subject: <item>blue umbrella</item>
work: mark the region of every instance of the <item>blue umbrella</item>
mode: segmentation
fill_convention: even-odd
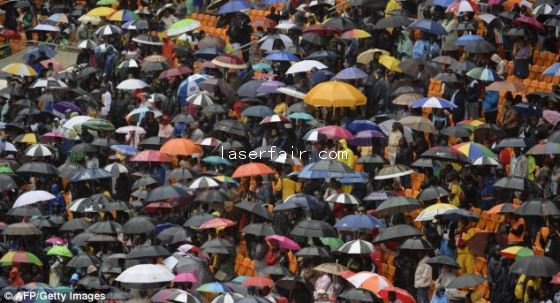
[[[273,69],[269,64],[260,62],[252,65],[252,69],[256,71],[260,71],[259,70],[271,72],[273,71]]]
[[[46,45],[38,45],[40,46],[35,46],[30,48],[25,51],[23,58],[25,62],[28,62],[31,55],[33,55],[36,59],[42,57],[42,52],[46,57],[51,58],[55,57],[57,53],[58,52],[51,47]]]
[[[219,14],[224,14],[238,12],[248,9],[252,8],[252,5],[244,1],[240,0],[233,0],[235,1],[230,1],[225,4],[219,8],[218,13]]]
[[[423,19],[415,21],[408,26],[409,29],[418,29],[424,32],[429,33],[436,35],[446,35],[448,34],[444,27],[439,23],[435,21],[428,19]]]
[[[195,57],[208,60],[211,60],[220,55],[224,53],[223,49],[212,47],[210,48],[205,48],[197,50],[194,54]]]
[[[270,116],[274,114],[274,111],[269,107],[261,105],[256,105],[246,108],[241,114],[242,116],[251,117],[263,118],[267,116]]]
[[[138,150],[132,146],[128,145],[113,145],[109,148],[111,148],[111,150],[115,151],[124,155],[130,156],[135,155],[138,153]]]
[[[479,220],[479,217],[473,213],[467,210],[463,209],[453,209],[446,211],[445,214],[441,215],[442,218],[448,220],[457,221],[461,218],[466,218],[470,220],[477,221]]]
[[[384,222],[379,219],[369,215],[365,214],[356,214],[354,215],[348,215],[344,217],[337,221],[334,227],[339,230],[348,230],[353,231],[363,229],[371,229],[385,227]]]
[[[177,90],[177,94],[178,98],[182,105],[186,105],[186,98],[191,95],[200,92],[199,84],[206,80],[207,76],[201,74],[197,74],[190,76],[181,82]]]
[[[156,227],[153,233],[156,234],[158,234],[163,231],[169,228],[173,227],[177,227],[179,226],[174,224],[168,223],[164,223],[156,225]]]
[[[433,3],[433,5],[436,5],[441,6],[446,8],[452,4],[456,0],[434,0]]]
[[[457,108],[457,106],[449,101],[442,98],[436,97],[426,97],[418,100],[413,103],[410,107],[413,108],[430,108],[449,109],[453,109]]]
[[[270,61],[300,61],[300,58],[293,54],[293,53],[282,51],[276,51],[267,55],[264,59]]]
[[[333,174],[333,177],[337,178],[337,179],[340,183],[344,185],[349,184],[362,184],[367,182],[368,180],[368,176],[366,173],[362,172],[354,172],[352,173],[341,173]]]
[[[323,70],[319,70],[312,73],[310,81],[313,86],[314,86],[320,83],[330,80],[334,75],[334,73],[328,70],[324,69]]]
[[[203,162],[214,165],[219,165],[232,166],[232,163],[228,160],[220,156],[209,156],[202,159]]]
[[[334,76],[334,79],[339,80],[347,80],[360,79],[367,78],[368,75],[365,72],[358,68],[354,67],[350,67],[342,70]]]
[[[256,92],[260,95],[265,95],[275,93],[277,93],[277,88],[283,87],[287,85],[286,84],[282,82],[278,81],[270,80],[263,83],[257,88]]]
[[[285,3],[285,0],[266,0],[261,3],[265,6],[270,6],[281,3]]]
[[[311,115],[307,113],[303,112],[296,112],[289,115],[288,118],[295,120],[306,120],[304,121],[314,120],[314,117]]]
[[[477,35],[469,34],[468,35],[464,35],[460,37],[455,41],[455,45],[460,46],[464,46],[471,42],[476,42],[484,40],[483,38]]]
[[[310,209],[320,208],[322,207],[322,203],[314,196],[306,194],[297,194],[289,196],[285,199],[284,203],[292,203],[298,205],[298,206]]]
[[[380,127],[374,122],[369,120],[355,120],[346,125],[346,129],[353,133],[355,133],[366,130],[371,130],[382,131]]]
[[[547,76],[551,76],[555,77],[556,76],[560,76],[560,62],[557,62],[552,65],[545,70],[544,69],[543,75]]]
[[[527,103],[519,103],[515,105],[514,106],[514,110],[524,115],[540,117],[542,117],[543,113],[542,109],[538,106]]]

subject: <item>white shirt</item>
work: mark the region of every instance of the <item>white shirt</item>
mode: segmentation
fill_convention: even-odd
[[[107,91],[101,95],[103,107],[101,109],[101,115],[103,116],[107,116],[109,113],[111,107],[112,101],[112,97],[110,92],[108,91]]]

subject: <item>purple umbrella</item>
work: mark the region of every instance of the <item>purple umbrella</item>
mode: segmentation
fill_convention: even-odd
[[[368,75],[365,72],[358,68],[354,67],[350,67],[342,70],[340,72],[335,75],[333,79],[340,80],[350,80],[367,78]]]
[[[278,81],[271,80],[263,83],[258,87],[256,91],[258,95],[265,95],[273,93],[277,93],[276,89],[282,87],[286,86],[286,84],[282,82]]]
[[[68,110],[75,112],[81,113],[81,108],[73,103],[72,102],[62,101],[63,102],[59,102],[55,103],[54,108],[57,112],[64,113]]]
[[[383,133],[376,130],[363,130],[365,131],[361,131],[356,134],[351,138],[350,137],[349,144],[350,144],[354,146],[367,146],[372,145],[373,141],[377,139],[379,140],[383,140],[386,138],[384,134]]]

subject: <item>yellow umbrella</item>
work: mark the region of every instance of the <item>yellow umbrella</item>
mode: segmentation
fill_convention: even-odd
[[[370,63],[373,60],[375,52],[379,52],[383,55],[387,55],[391,54],[388,51],[380,49],[374,48],[375,49],[370,49],[363,52],[358,55],[357,60],[358,63],[366,65]]]
[[[38,142],[37,137],[35,133],[27,133],[23,135],[22,134],[21,140],[20,138],[19,142],[24,143],[31,144],[35,144]]]
[[[29,76],[33,77],[37,75],[36,71],[30,66],[23,63],[12,63],[2,68],[3,72],[20,76]]]
[[[386,15],[390,15],[394,10],[398,10],[402,9],[402,7],[400,3],[398,1],[394,0],[389,0],[386,6],[385,13]]]
[[[419,222],[422,221],[429,221],[433,220],[436,216],[445,214],[447,212],[451,210],[457,209],[457,207],[451,204],[443,203],[437,203],[428,207],[421,211],[419,215],[416,217],[415,221]]]
[[[379,63],[383,65],[388,69],[395,72],[401,72],[401,70],[399,66],[400,62],[399,60],[391,56],[387,55],[382,55],[379,59]]]
[[[317,107],[323,106],[328,107],[351,107],[361,105],[365,105],[367,100],[366,96],[353,86],[344,82],[332,81],[328,81],[315,86],[304,97],[304,102]]]
[[[108,7],[98,7],[89,11],[86,15],[92,17],[96,17],[94,16],[101,17],[105,17],[110,15],[114,13],[116,11],[112,8]]]

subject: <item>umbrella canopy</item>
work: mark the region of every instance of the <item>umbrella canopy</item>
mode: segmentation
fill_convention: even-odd
[[[415,221],[429,221],[433,220],[437,216],[443,215],[448,211],[457,209],[457,207],[451,204],[443,203],[437,203],[435,204],[430,206],[422,210],[418,216],[416,217]]]
[[[391,282],[381,275],[375,273],[369,272],[359,272],[352,275],[346,278],[346,280],[356,287],[362,288],[373,292],[377,293],[384,288],[392,286]]]
[[[375,238],[373,242],[378,243],[406,238],[420,236],[421,234],[417,229],[409,225],[403,224],[399,224],[380,230],[379,234]]]
[[[548,200],[531,200],[521,204],[514,212],[515,214],[523,216],[556,216],[560,215],[560,211],[557,207],[552,201]]]
[[[166,284],[173,280],[174,276],[166,267],[160,265],[146,264],[139,264],[131,267],[122,272],[115,280],[130,288],[135,288],[144,289],[156,287],[163,284]]]
[[[542,256],[528,256],[520,259],[511,265],[510,270],[512,273],[521,274],[532,277],[552,277],[557,274],[560,270],[557,263],[552,259],[548,257]]]
[[[28,205],[30,205],[43,201],[49,201],[56,198],[55,196],[48,192],[40,190],[32,190],[34,191],[29,191],[19,196],[14,203],[12,207],[13,208],[20,207]]]
[[[369,254],[376,250],[375,249],[374,247],[371,243],[361,240],[355,240],[346,243],[337,249],[338,252],[351,255],[356,255]]]
[[[323,221],[312,220],[304,220],[298,223],[292,230],[290,234],[295,236],[310,237],[336,237],[337,235],[336,230],[329,224]]]
[[[381,203],[376,209],[376,215],[384,217],[394,215],[411,211],[421,208],[420,204],[417,200],[413,198],[403,197],[391,197]]]
[[[348,107],[360,105],[364,105],[366,101],[366,97],[352,85],[343,82],[331,81],[324,82],[316,86],[304,96],[304,102],[314,106],[341,107]]]
[[[483,283],[486,279],[483,276],[475,274],[462,274],[461,276],[457,277],[450,282],[446,287],[459,289],[462,288],[468,288],[476,286]]]

